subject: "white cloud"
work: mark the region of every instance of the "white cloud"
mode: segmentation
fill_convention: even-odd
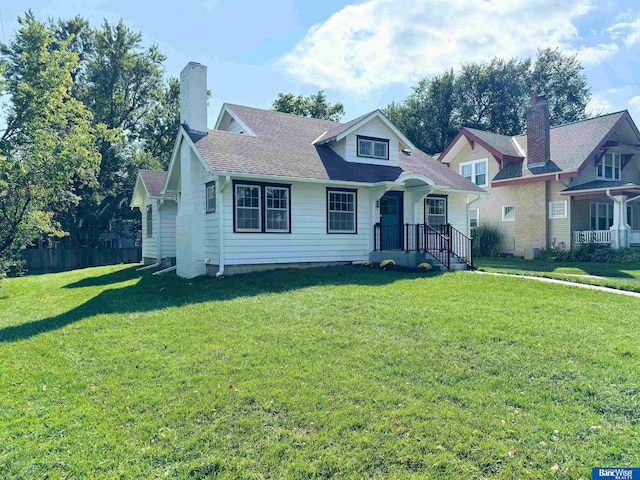
[[[613,106],[602,94],[596,93],[592,95],[592,96],[587,106],[586,110],[594,114],[602,114],[610,112],[613,110]]]
[[[577,52],[577,59],[584,65],[597,64],[614,55],[619,52],[619,47],[615,42],[610,44],[602,44],[592,47],[582,47]]]
[[[607,29],[613,39],[622,39],[626,46],[630,47],[636,44],[640,43],[640,15],[635,20],[631,20],[617,23]]]
[[[606,90],[607,93],[617,95],[622,93],[626,91],[627,89],[627,87],[621,87],[619,88],[610,88]]]
[[[628,102],[629,109],[636,112],[640,113],[640,96],[633,96]]]
[[[486,61],[495,56],[508,58],[534,53],[538,47],[565,45],[579,37],[574,21],[591,10],[590,0],[515,0],[507,2],[496,0],[471,2],[464,0],[369,0],[364,3],[347,6],[333,15],[325,22],[312,27],[294,49],[283,57],[282,61],[288,72],[306,82],[325,88],[337,88],[351,92],[366,93],[377,87],[397,83],[410,83],[423,76],[438,73],[466,62]],[[592,58],[606,53],[608,49],[599,47],[599,52],[589,52]]]

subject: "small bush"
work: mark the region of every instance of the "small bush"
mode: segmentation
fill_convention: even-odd
[[[501,232],[497,227],[489,225],[480,225],[482,226],[474,227],[471,231],[471,235],[473,239],[473,254],[476,256],[483,257],[500,256],[503,250],[504,244],[503,236]]]
[[[422,271],[431,271],[432,269],[432,265],[426,262],[423,262],[418,265],[418,269]]]
[[[368,261],[363,261],[361,264],[361,266],[367,267],[371,267],[373,264],[372,262],[367,260]]]
[[[395,261],[391,259],[389,259],[382,261],[380,264],[380,268],[384,270],[388,269],[395,266]]]

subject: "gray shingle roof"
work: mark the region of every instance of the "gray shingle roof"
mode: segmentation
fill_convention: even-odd
[[[423,152],[416,150],[409,156],[399,152],[399,167],[372,165],[347,162],[328,146],[311,144],[324,132],[344,125],[333,122],[235,105],[226,105],[255,133],[255,137],[217,130],[209,130],[208,135],[204,136],[190,134],[191,139],[208,165],[215,171],[299,178],[373,183],[383,181],[396,181],[402,174],[417,173],[427,176],[440,185],[462,190],[482,192],[483,190]]]
[[[160,196],[162,190],[164,186],[167,175],[167,171],[157,171],[146,169],[140,169],[139,173],[141,177],[149,195],[152,196]]]
[[[621,187],[628,187],[632,189],[636,189],[640,187],[638,184],[621,181],[595,180],[584,184],[571,187],[562,191],[567,192],[598,189],[612,188]]]
[[[363,115],[343,124],[339,124],[331,129],[322,134],[322,136],[314,143],[322,142],[326,142],[335,139],[339,135],[358,123],[359,122],[376,111],[376,110]]]
[[[562,171],[577,171],[627,111],[622,111],[550,128],[550,151],[551,161],[547,162],[544,166],[531,169],[526,168],[526,159],[522,162],[509,162],[492,180],[501,180],[531,176]],[[521,157],[522,155],[512,142],[516,142],[526,157],[527,149],[527,138],[525,134],[512,137],[464,127],[470,132],[503,154]]]

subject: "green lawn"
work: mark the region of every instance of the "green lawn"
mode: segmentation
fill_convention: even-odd
[[[479,270],[496,273],[537,276],[587,284],[603,286],[623,290],[640,292],[640,264],[576,262],[553,262],[545,260],[526,260],[522,258],[475,258],[474,263]]]
[[[105,267],[7,280],[0,293],[0,478],[420,478],[589,479],[593,466],[640,466],[640,303],[636,298],[515,278],[482,276],[466,272],[424,275],[348,267],[273,272],[217,279],[178,280],[172,273],[157,278],[129,267]]]

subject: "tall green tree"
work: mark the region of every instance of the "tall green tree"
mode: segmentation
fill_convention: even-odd
[[[3,84],[8,100],[8,106],[4,129],[0,134],[0,258],[6,259],[10,254],[41,234],[61,236],[67,234],[54,219],[55,211],[76,205],[79,200],[77,186],[95,186],[100,160],[97,144],[98,139],[109,139],[105,125],[95,123],[91,113],[83,104],[72,96],[73,82],[72,74],[78,69],[78,55],[70,49],[71,40],[56,40],[51,29],[36,19],[29,11],[23,18],[19,18],[20,30],[9,44],[0,46]]]
[[[296,96],[291,93],[279,93],[277,97],[272,104],[273,110],[285,113],[289,113],[301,116],[329,120],[338,122],[344,115],[344,107],[342,103],[338,102],[334,104],[329,103],[323,90],[319,90],[318,92],[307,97],[300,95]]]
[[[464,64],[458,71],[451,71],[420,81],[408,98],[400,102],[391,102],[384,111],[407,135],[414,144],[429,153],[442,152],[455,136],[461,127],[466,126],[508,135],[520,134],[526,129],[525,118],[531,92],[545,94],[550,104],[550,117],[553,125],[577,120],[586,117],[586,106],[590,98],[590,90],[580,64],[574,55],[567,55],[556,49],[539,50],[535,60],[530,58],[505,60],[496,57],[489,62]]]

